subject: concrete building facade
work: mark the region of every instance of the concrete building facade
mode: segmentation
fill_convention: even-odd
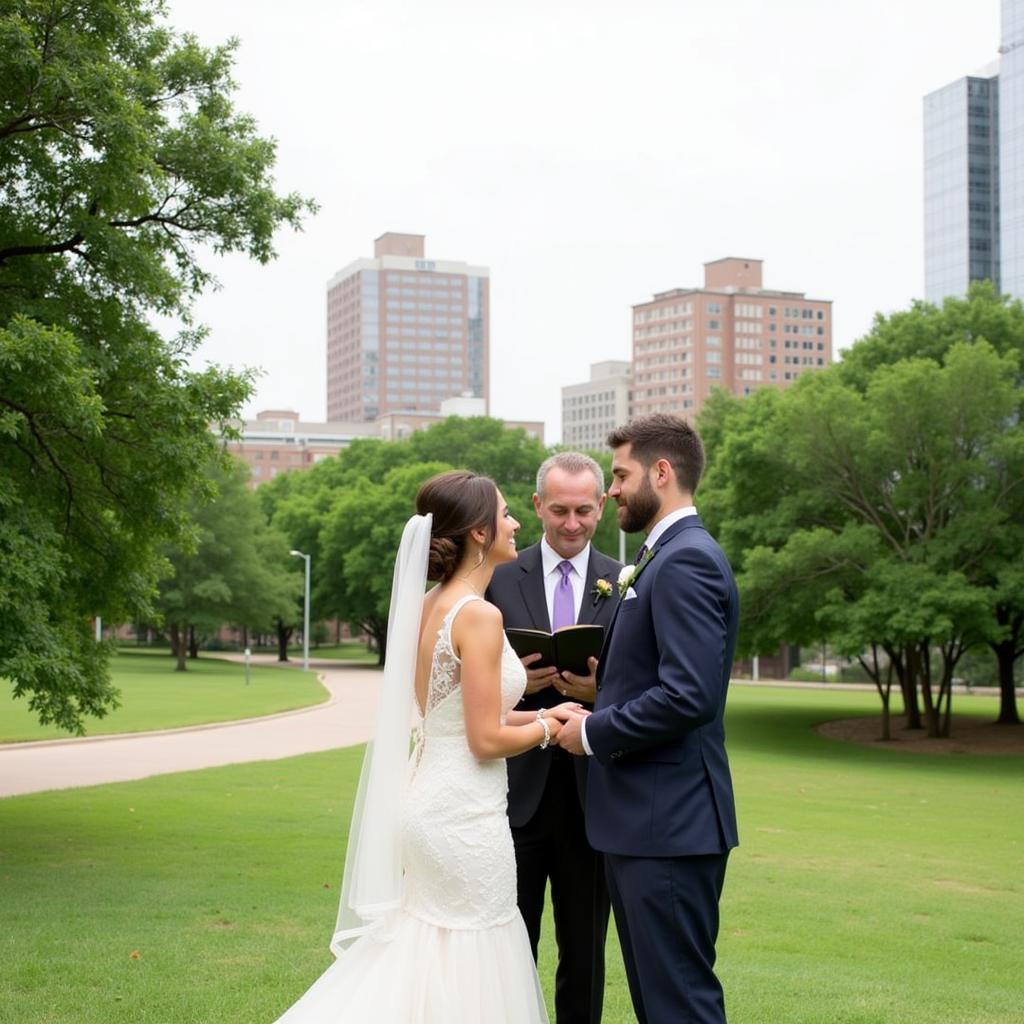
[[[250,467],[249,487],[254,488],[282,473],[305,470],[323,459],[344,449],[357,437],[380,437],[380,428],[376,422],[318,423],[301,421],[297,412],[286,410],[268,410],[257,413],[255,419],[236,423],[242,438],[227,442],[226,449]]]
[[[562,444],[577,450],[599,451],[606,447],[606,439],[609,432],[629,419],[632,383],[631,363],[627,361],[611,360],[590,364],[590,380],[562,387]]]
[[[399,440],[453,415],[466,417],[483,415],[483,400],[460,397],[444,402],[439,413],[388,413],[371,422],[302,422],[298,413],[290,410],[268,410],[257,413],[256,418],[235,423],[242,437],[226,442],[226,449],[250,467],[249,487],[253,489],[283,473],[307,470],[324,458],[337,454],[358,438]],[[524,429],[528,435],[544,443],[544,423],[537,421],[504,421],[505,428]]]
[[[327,286],[327,419],[332,422],[371,421],[391,412],[437,414],[444,400],[467,392],[489,404],[489,269],[458,261],[426,259],[424,236],[388,232],[376,239],[373,259],[358,259],[335,274]]]
[[[667,411],[689,417],[697,414],[713,388],[720,387],[742,396],[762,387],[786,388],[804,374],[824,368],[832,362],[832,300],[808,299],[805,293],[764,289],[762,279],[762,260],[730,257],[706,263],[703,288],[679,288],[655,294],[652,299],[633,307],[633,375],[631,417]]]

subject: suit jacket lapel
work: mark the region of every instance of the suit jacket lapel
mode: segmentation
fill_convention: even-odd
[[[651,552],[651,559],[655,556],[662,546],[685,529],[696,527],[703,528],[702,522],[699,516],[688,516],[671,525],[658,539]],[[602,655],[610,640],[618,615],[623,603],[620,597],[606,632]]]
[[[597,610],[593,594],[594,586],[598,576],[594,549],[591,547],[589,554],[583,594],[577,624],[592,624],[596,618]]]
[[[544,586],[543,569],[539,543],[523,550],[519,555],[517,563],[521,571],[519,582],[520,591],[534,628],[550,631],[551,627]]]

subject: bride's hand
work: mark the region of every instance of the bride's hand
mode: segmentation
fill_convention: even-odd
[[[561,723],[567,721],[572,715],[581,715],[585,716],[591,713],[577,702],[564,702],[544,712],[545,718],[554,719]]]

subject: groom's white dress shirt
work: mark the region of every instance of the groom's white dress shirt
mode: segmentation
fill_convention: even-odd
[[[684,518],[698,514],[695,506],[691,505],[674,510],[657,522],[645,539],[644,543],[649,551],[653,549],[656,543],[668,528]],[[586,718],[581,723],[581,741],[587,755],[592,756],[593,752],[586,737]]]

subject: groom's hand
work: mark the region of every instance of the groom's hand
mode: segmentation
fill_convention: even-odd
[[[592,657],[588,659],[589,675],[583,676],[567,672],[560,673],[560,678],[553,681],[557,689],[568,699],[590,704],[594,703],[596,695],[596,674],[598,662],[597,658]]]
[[[585,755],[581,737],[581,724],[584,719],[585,715],[572,715],[562,725],[554,742],[558,746],[575,755]]]

